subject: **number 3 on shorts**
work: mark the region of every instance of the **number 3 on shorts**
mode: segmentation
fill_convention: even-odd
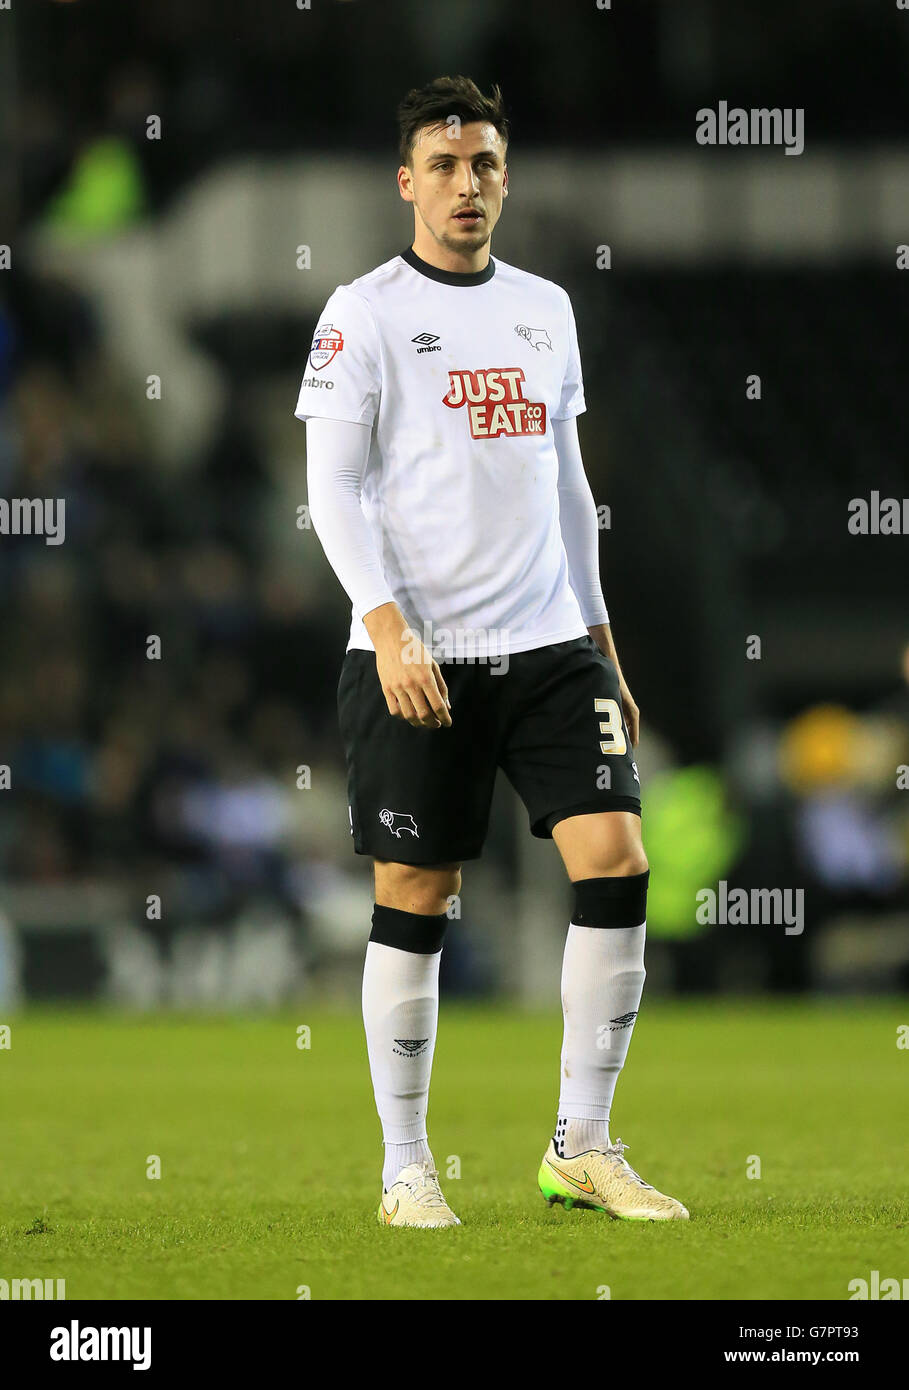
[[[626,752],[627,747],[620,709],[616,700],[607,698],[595,698],[595,712],[606,716],[599,723],[600,733],[606,737],[600,744],[601,752],[606,755],[621,755]]]

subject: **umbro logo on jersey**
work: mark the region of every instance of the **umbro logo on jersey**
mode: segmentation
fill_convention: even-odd
[[[525,325],[521,324],[515,326],[515,332],[538,351],[545,347],[553,352],[552,344],[547,331],[540,328],[530,328]]]
[[[425,1049],[428,1042],[428,1038],[420,1039],[396,1039],[394,1039],[396,1047],[392,1049],[400,1055],[417,1056],[421,1054]]]
[[[418,354],[422,353],[433,352],[442,350],[439,344],[439,336],[424,332],[418,335],[411,340],[413,343],[418,344],[417,351]]]
[[[311,348],[309,360],[314,370],[321,370],[333,360],[337,353],[343,349],[344,343],[341,331],[328,322],[318,327]]]

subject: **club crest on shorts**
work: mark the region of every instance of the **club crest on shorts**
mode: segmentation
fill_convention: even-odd
[[[388,809],[382,809],[379,813],[379,820],[396,838],[400,838],[403,831],[408,831],[415,838],[419,838],[418,828],[414,819],[410,814],[395,812]]]
[[[329,364],[344,345],[342,332],[329,323],[318,326],[314,337],[309,357],[310,363],[314,370],[320,370]]]

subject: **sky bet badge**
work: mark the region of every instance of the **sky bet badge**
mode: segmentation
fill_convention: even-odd
[[[309,361],[314,370],[320,370],[331,362],[337,353],[343,349],[343,338],[341,332],[330,324],[323,324],[318,327],[312,344]]]

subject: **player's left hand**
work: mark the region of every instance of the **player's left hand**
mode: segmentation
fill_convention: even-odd
[[[619,684],[621,704],[625,722],[633,747],[637,746],[639,739],[640,716],[638,708],[624,679],[620,677]]]

